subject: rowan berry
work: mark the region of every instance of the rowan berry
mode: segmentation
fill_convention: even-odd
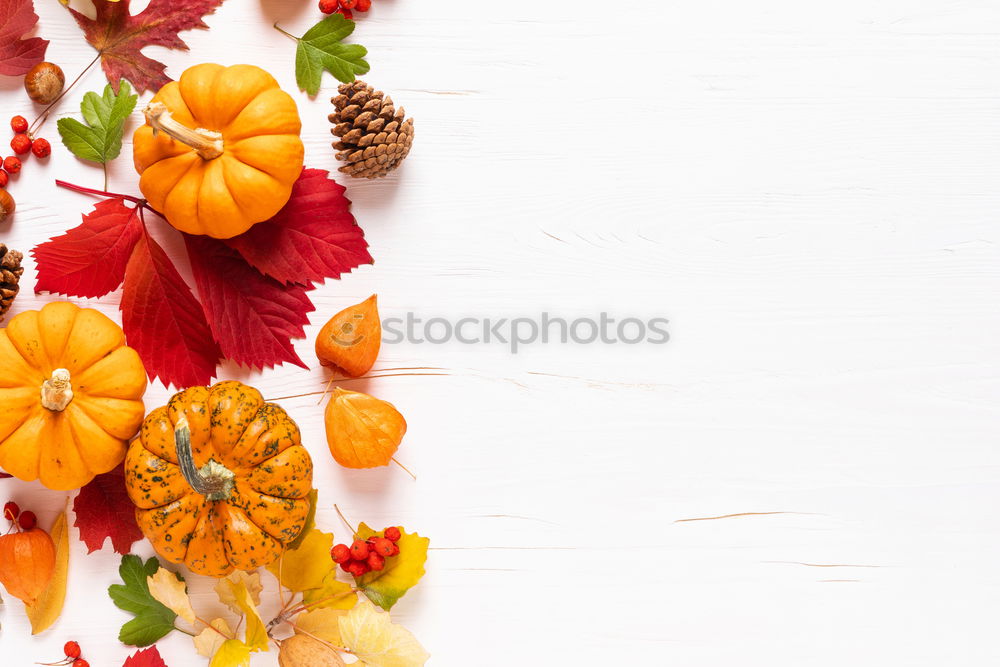
[[[32,140],[25,134],[16,134],[11,140],[10,145],[15,154],[20,155],[28,153],[32,147]]]
[[[64,653],[67,658],[75,659],[81,657],[81,649],[78,643],[74,641],[68,641],[64,646]]]
[[[15,156],[9,156],[3,159],[2,167],[10,174],[17,174],[21,169],[21,160]]]
[[[337,10],[339,4],[339,0],[319,0],[319,8],[322,13],[327,14],[331,14]]]
[[[16,521],[20,513],[20,507],[13,501],[8,501],[4,506],[3,513],[5,518],[10,521]]]
[[[368,12],[372,4],[371,0],[357,0],[357,4],[355,9],[360,12]]]
[[[344,16],[346,19],[351,20],[353,19],[353,12],[349,9],[345,9],[341,7],[336,10],[336,12]]]
[[[350,563],[347,571],[356,578],[361,577],[369,571],[369,567],[366,561],[354,560],[350,562]]]
[[[398,544],[397,543],[393,543],[393,549],[391,555],[391,556],[395,556],[399,554],[400,552],[400,548]]]
[[[384,567],[385,562],[384,557],[375,552],[369,554],[367,561],[368,568],[373,571],[381,571]]]
[[[339,0],[340,7],[347,10],[351,10],[355,8],[358,3],[358,0]]]
[[[363,561],[368,557],[369,549],[367,544],[364,540],[357,539],[351,544],[350,550],[352,558],[357,561]]]
[[[31,151],[37,158],[47,158],[51,153],[51,144],[47,139],[41,138],[37,138],[32,142]]]
[[[377,537],[372,542],[371,548],[379,555],[383,557],[391,556],[393,549],[393,542],[387,538]]]
[[[36,527],[37,523],[37,518],[33,511],[23,511],[17,519],[22,530],[30,530]]]
[[[0,189],[4,188],[8,185],[9,178],[6,172],[0,169]]]
[[[27,119],[17,114],[16,116],[12,117],[10,123],[12,130],[16,133],[23,133],[27,132],[29,125]]]
[[[78,658],[73,662],[71,667],[90,667],[89,662],[82,658]]]
[[[352,557],[350,548],[344,544],[336,544],[331,551],[331,556],[334,561],[339,564],[343,564],[351,560]]]
[[[394,543],[399,541],[401,537],[401,532],[398,527],[392,526],[394,527],[389,527],[384,530],[384,537]]]

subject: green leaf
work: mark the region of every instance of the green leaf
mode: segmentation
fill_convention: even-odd
[[[117,96],[109,84],[101,95],[91,91],[86,94],[81,104],[81,111],[86,124],[72,118],[61,118],[57,123],[59,134],[65,146],[78,158],[103,164],[118,157],[121,151],[124,126],[128,117],[135,108],[138,96],[131,93],[131,87],[123,80]]]
[[[362,75],[368,72],[371,66],[363,59],[367,54],[367,49],[361,45],[340,43],[354,31],[355,23],[338,14],[332,14],[315,25],[298,40],[296,59],[296,77],[299,88],[311,95],[317,94],[320,88],[323,70],[328,71],[340,81],[346,83],[354,81],[358,75]]]
[[[355,580],[357,585],[371,601],[387,611],[411,588],[416,585],[424,574],[430,540],[415,533],[408,533],[400,527],[401,537],[398,543],[400,553],[385,560],[384,568],[380,571],[372,571]],[[374,536],[384,536],[383,532],[376,532],[362,522],[355,536],[358,539],[366,540]]]
[[[148,588],[147,578],[155,574],[161,568],[157,558],[151,558],[144,563],[137,555],[127,555],[122,558],[119,573],[124,583],[109,586],[108,593],[116,606],[136,616],[122,627],[119,638],[123,643],[139,647],[151,645],[174,630],[174,621],[177,615],[153,597]]]

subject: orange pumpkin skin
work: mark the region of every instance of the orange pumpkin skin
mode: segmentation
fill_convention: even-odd
[[[128,441],[136,434],[146,412],[142,400],[147,384],[146,372],[137,352],[126,346],[123,330],[102,313],[66,302],[51,302],[38,311],[25,311],[14,317],[0,333],[0,468],[25,481],[35,480],[52,489],[67,490],[83,487],[95,476],[114,469],[125,456]],[[57,383],[56,374],[65,378]]]
[[[133,442],[126,457],[126,488],[135,507],[138,525],[162,558],[174,563],[183,563],[194,573],[221,578],[236,569],[249,571],[276,561],[285,544],[294,540],[305,526],[310,507],[313,463],[301,442],[298,427],[280,406],[265,402],[258,390],[237,382],[221,382],[211,387],[191,387],[173,396],[167,406],[153,410],[142,425],[140,437]],[[232,484],[225,498],[214,499],[208,494],[196,491],[184,473],[175,435],[183,417],[190,428],[190,448],[194,466],[201,471],[219,463],[232,474]]]
[[[301,123],[294,99],[279,88],[276,80],[261,68],[248,65],[225,67],[215,64],[201,64],[187,69],[179,80],[164,85],[150,102],[150,107],[157,103],[164,105],[174,121],[192,130],[215,132],[221,135],[222,155],[208,159],[191,146],[154,129],[147,110],[147,123],[136,130],[133,139],[135,168],[141,176],[139,187],[149,204],[165,215],[170,224],[184,232],[224,239],[243,233],[254,224],[271,218],[288,202],[292,187],[303,167],[304,149],[300,136]]]

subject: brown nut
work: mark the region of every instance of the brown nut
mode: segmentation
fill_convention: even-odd
[[[279,667],[346,667],[338,652],[330,648],[318,640],[303,634],[296,634],[281,642],[279,657]]]
[[[25,90],[33,101],[40,104],[50,104],[62,93],[65,83],[65,76],[60,67],[50,62],[41,62],[33,67],[25,76],[24,81]]]
[[[7,190],[0,189],[0,223],[4,222],[10,215],[14,213],[16,207],[14,199]]]

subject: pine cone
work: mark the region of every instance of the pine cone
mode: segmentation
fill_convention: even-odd
[[[6,315],[19,291],[19,281],[23,271],[21,264],[23,257],[21,252],[9,250],[5,244],[0,243],[0,321]]]
[[[338,87],[339,95],[331,100],[337,111],[328,117],[334,127],[331,132],[342,140],[333,144],[339,160],[348,162],[338,170],[353,177],[378,178],[384,176],[398,167],[408,154],[412,144],[414,133],[413,118],[405,119],[405,111],[401,106],[397,112],[391,99],[362,81],[358,80]]]

